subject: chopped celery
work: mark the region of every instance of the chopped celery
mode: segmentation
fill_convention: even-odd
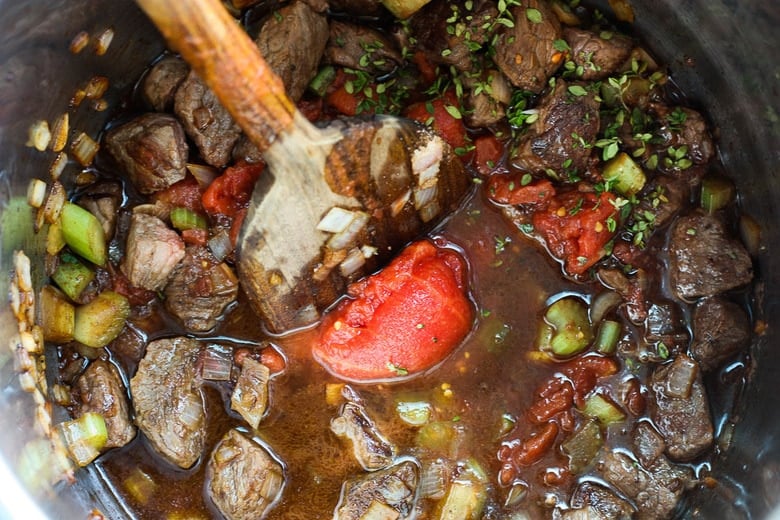
[[[589,320],[587,307],[582,301],[574,297],[566,297],[558,300],[549,307],[544,315],[546,323],[542,324],[537,340],[540,350],[548,350],[559,357],[568,357],[583,351],[593,339],[592,327]]]
[[[445,421],[439,421],[435,422],[430,422],[422,426],[418,432],[416,439],[416,445],[424,449],[447,455],[453,453],[457,447],[457,443],[459,435],[455,424]]]
[[[99,455],[100,451],[106,444],[108,437],[105,421],[102,415],[92,412],[88,412],[74,420],[63,422],[57,426],[67,447],[71,457],[78,465],[82,467],[87,465]]]
[[[609,425],[613,423],[619,422],[624,420],[626,416],[624,412],[609,398],[601,394],[596,393],[588,397],[582,410],[585,415],[596,419],[604,425]]]
[[[400,419],[404,422],[413,426],[420,426],[426,424],[430,419],[432,414],[433,408],[429,402],[420,400],[400,400],[396,402],[396,411]]]
[[[89,347],[98,348],[105,346],[119,335],[123,328],[126,320],[130,313],[130,305],[126,297],[113,291],[103,291],[91,302],[76,308],[75,314],[74,339],[79,342]]]
[[[65,253],[60,256],[60,260],[56,270],[52,275],[52,278],[67,296],[76,302],[83,291],[95,277],[94,271],[89,267],[80,261],[75,255]]]
[[[562,444],[563,453],[569,457],[569,469],[574,474],[578,474],[584,471],[596,455],[603,445],[603,437],[599,426],[596,421],[591,420],[584,424],[580,429],[575,432],[573,436]]]
[[[719,176],[709,175],[702,179],[701,184],[700,205],[706,212],[711,214],[725,207],[734,199],[735,193],[735,186],[730,180]]]
[[[383,5],[394,15],[399,19],[405,19],[409,17],[429,2],[431,0],[380,0]]]
[[[65,343],[73,340],[74,329],[75,325],[75,307],[66,297],[63,293],[52,286],[46,285],[41,290],[40,295],[41,317],[41,326],[43,331],[44,339],[54,343]]]
[[[607,162],[604,166],[602,173],[603,178],[611,184],[618,193],[627,196],[631,196],[637,194],[644,187],[646,180],[645,174],[642,169],[629,155],[624,152],[620,152],[616,157]]]
[[[313,79],[309,83],[308,88],[320,97],[325,97],[328,88],[336,77],[336,69],[331,65],[326,65],[319,70]]]
[[[146,505],[157,490],[157,485],[150,475],[149,475],[137,466],[123,482],[123,485],[125,489],[135,501],[141,504]]]
[[[434,516],[437,520],[475,520],[481,517],[486,501],[486,491],[483,483],[465,480],[457,480],[452,482],[441,504],[440,508]]]
[[[392,507],[375,499],[373,499],[366,510],[359,518],[359,520],[396,520],[400,517],[400,513]]]
[[[73,251],[83,258],[99,266],[104,266],[107,259],[107,247],[103,228],[98,219],[90,212],[73,203],[67,202],[63,205],[60,217],[60,224],[64,240]]]
[[[599,325],[598,330],[594,344],[596,350],[605,354],[613,354],[616,348],[622,328],[620,323],[612,320],[603,320]]]
[[[194,229],[207,229],[208,225],[205,217],[187,208],[181,207],[174,207],[170,213],[170,218],[172,226],[179,231]]]

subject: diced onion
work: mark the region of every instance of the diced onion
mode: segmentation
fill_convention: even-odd
[[[337,207],[332,207],[317,225],[317,230],[330,233],[342,233],[352,223],[357,216],[357,212],[352,211]]]
[[[50,143],[51,151],[58,152],[62,151],[67,143],[69,128],[69,114],[65,112],[54,121],[51,129],[52,139]]]
[[[101,99],[109,87],[109,79],[104,76],[94,76],[89,79],[84,89],[86,99]]]
[[[85,466],[97,457],[108,440],[108,435],[104,417],[98,413],[88,412],[74,420],[64,422],[58,425],[59,430],[72,459],[81,467]]]
[[[431,186],[432,187],[421,189],[415,189],[414,197],[414,201],[415,209],[419,210],[426,205],[435,199],[439,188],[435,185]]]
[[[698,366],[694,361],[689,358],[683,357],[678,357],[670,367],[670,372],[665,387],[667,395],[677,398],[687,399],[690,395],[692,387],[698,373]]]
[[[357,248],[352,248],[349,252],[346,258],[340,263],[340,271],[343,277],[347,277],[359,270],[365,263],[366,259],[361,250]]]
[[[233,364],[233,357],[232,352],[228,349],[219,345],[210,344],[206,349],[202,350],[201,355],[201,374],[203,379],[218,381],[226,381],[230,379],[231,372]]]
[[[423,222],[429,222],[435,218],[441,212],[440,206],[438,200],[434,200],[420,209],[419,214],[420,217]]]
[[[60,177],[64,169],[68,162],[68,155],[64,152],[60,152],[56,157],[49,168],[49,172],[52,180],[57,181]]]
[[[85,31],[80,31],[71,41],[69,47],[70,52],[74,54],[78,54],[88,45],[89,41],[89,33]]]
[[[229,255],[233,248],[229,234],[226,230],[221,230],[208,241],[208,246],[212,254],[217,261],[221,262]]]
[[[425,466],[420,476],[419,492],[421,497],[430,499],[437,500],[443,497],[446,490],[447,478],[449,470],[443,462],[439,461],[435,461],[430,464]]]
[[[45,182],[38,179],[32,179],[28,185],[27,196],[27,201],[29,205],[35,208],[41,207],[45,199],[47,185]]]
[[[203,403],[195,394],[187,394],[184,398],[179,409],[179,417],[182,423],[191,431],[197,431],[203,423],[204,417]]]
[[[49,127],[48,122],[44,120],[38,120],[31,125],[28,132],[28,140],[26,144],[28,146],[33,147],[37,150],[42,152],[46,150],[49,144],[51,137],[51,133]]]
[[[614,291],[606,291],[598,294],[593,300],[589,308],[590,317],[591,321],[594,325],[599,323],[610,311],[618,306],[622,301],[622,297]]]
[[[84,132],[80,132],[71,144],[71,151],[78,162],[83,166],[90,166],[99,149],[99,144],[86,134]]]
[[[124,487],[133,498],[139,503],[144,505],[148,503],[154,493],[156,492],[157,486],[152,477],[136,466],[131,473],[123,482]]]
[[[66,200],[67,194],[63,185],[56,181],[53,182],[44,206],[43,209],[43,216],[47,223],[52,224],[58,221],[64,204]]]
[[[114,32],[112,28],[107,28],[97,36],[95,44],[94,51],[96,55],[101,56],[105,54],[110,46],[114,36]]]
[[[218,171],[214,168],[210,166],[203,165],[192,163],[187,163],[186,167],[196,180],[200,187],[204,188],[210,185],[218,175]]]
[[[411,196],[411,190],[407,190],[406,192],[391,203],[391,216],[395,217],[401,212]]]
[[[332,236],[327,245],[334,251],[346,248],[352,244],[352,243],[369,221],[369,215],[361,211],[358,211],[353,213],[355,215],[352,221],[346,229]]]
[[[360,249],[363,255],[366,259],[370,258],[378,253],[378,249],[376,247],[368,245],[363,245]]]

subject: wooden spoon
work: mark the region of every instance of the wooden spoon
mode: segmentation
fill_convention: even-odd
[[[298,110],[285,93],[285,87],[261,56],[259,49],[217,0],[136,0],[175,50],[179,52],[212,90],[255,145],[259,147],[268,166],[256,185],[237,245],[239,279],[251,303],[273,333],[312,324],[345,290],[347,284],[376,269],[408,241],[431,229],[459,204],[469,184],[460,159],[438,135],[416,122],[389,116],[337,120],[322,128],[314,127]]]

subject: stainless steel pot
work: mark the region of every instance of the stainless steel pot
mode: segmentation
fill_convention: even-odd
[[[712,468],[721,485],[695,493],[687,503],[684,518],[768,518],[780,500],[780,409],[780,353],[777,326],[780,321],[780,167],[780,67],[776,58],[780,5],[774,0],[631,0],[636,13],[635,28],[649,46],[670,67],[675,82],[707,111],[718,131],[721,157],[739,186],[742,208],[762,224],[762,249],[757,263],[761,283],[755,300],[758,317],[768,322],[768,331],[751,346],[754,366],[746,392],[738,398],[741,408],[731,448],[716,460]],[[32,221],[24,192],[31,178],[47,179],[53,155],[25,146],[29,125],[38,118],[52,121],[67,109],[75,92],[94,74],[109,77],[111,86],[104,97],[112,107],[119,104],[143,69],[164,48],[160,38],[130,0],[0,0],[0,227],[0,270],[10,273],[13,250],[24,249],[34,262],[34,277],[41,274],[43,237],[32,234]],[[14,470],[20,447],[34,435],[32,397],[20,390],[10,349],[0,345],[0,483],[0,518],[83,518],[95,507],[111,518],[131,518],[94,469],[80,470],[76,485],[59,487],[55,496],[30,498],[19,484]],[[80,30],[94,36],[111,27],[116,32],[107,54],[98,57],[89,46],[77,55],[68,50],[69,43]],[[95,136],[112,110],[96,111],[86,103],[71,111],[71,128]],[[17,326],[6,304],[0,307],[0,338],[12,343]],[[9,276],[0,276],[0,293],[8,294]]]

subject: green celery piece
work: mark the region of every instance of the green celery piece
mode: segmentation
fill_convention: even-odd
[[[621,152],[615,157],[606,163],[603,168],[602,175],[605,180],[609,181],[616,191],[622,195],[631,196],[639,192],[644,186],[646,181],[646,177],[641,167],[625,152]]]
[[[171,223],[174,228],[181,231],[193,229],[207,229],[208,224],[205,217],[187,208],[181,207],[171,209],[170,216]]]
[[[52,275],[52,278],[63,292],[72,300],[77,301],[83,291],[95,277],[95,272],[83,263],[74,255],[65,253],[60,256],[60,261],[55,271]]]
[[[126,297],[113,291],[104,291],[89,303],[76,307],[73,337],[76,341],[93,348],[100,348],[106,345],[116,338],[122,330],[130,313],[130,304]]]
[[[66,243],[76,254],[98,266],[105,266],[107,258],[107,252],[106,241],[103,229],[97,218],[87,210],[67,201],[63,206],[60,218],[63,237]]]

